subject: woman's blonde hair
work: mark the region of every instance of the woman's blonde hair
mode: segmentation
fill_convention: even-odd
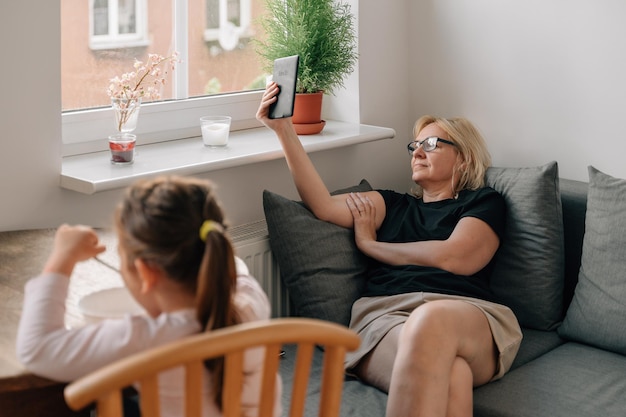
[[[452,181],[452,190],[454,195],[457,195],[459,191],[467,189],[471,190],[475,190],[484,186],[484,179],[487,168],[491,165],[491,157],[487,149],[486,142],[478,130],[469,120],[460,117],[454,118],[442,118],[429,115],[426,115],[419,118],[415,124],[413,130],[413,137],[416,138],[422,129],[433,123],[447,134],[449,140],[454,142],[459,153],[462,162],[459,166],[455,166]],[[413,191],[414,196],[422,197],[423,191],[418,184]]]

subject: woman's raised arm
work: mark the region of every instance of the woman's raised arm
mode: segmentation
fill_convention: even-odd
[[[282,146],[288,166],[301,199],[308,208],[320,219],[345,227],[353,227],[353,217],[347,205],[345,196],[331,196],[327,188],[302,145],[294,129],[291,118],[273,119],[268,118],[269,107],[276,99],[279,89],[276,83],[272,81],[267,87],[256,115],[257,119],[275,132]]]

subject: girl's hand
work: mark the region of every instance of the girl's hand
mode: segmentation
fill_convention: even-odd
[[[98,235],[92,228],[80,225],[72,226],[65,224],[59,227],[55,235],[52,251],[43,269],[43,273],[57,273],[70,276],[76,263],[89,259],[105,251],[105,246],[99,243]]]
[[[277,96],[280,90],[279,86],[274,82],[270,82],[266,87],[266,88],[256,115],[256,118],[266,126],[272,130],[276,131],[285,126],[291,125],[291,118],[269,119],[269,106],[277,100]]]
[[[370,198],[359,193],[350,193],[346,199],[346,203],[352,214],[354,221],[355,240],[357,245],[362,252],[368,254],[368,243],[376,242],[376,208],[373,202]]]

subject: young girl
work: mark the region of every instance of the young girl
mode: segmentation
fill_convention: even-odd
[[[268,299],[256,280],[250,276],[244,262],[235,257],[231,243],[225,232],[224,215],[213,193],[210,183],[196,179],[179,177],[163,177],[138,183],[128,189],[115,214],[115,220],[122,277],[131,294],[144,308],[149,315],[127,315],[124,319],[108,320],[74,329],[66,329],[64,325],[65,302],[72,271],[77,262],[87,260],[105,250],[93,229],[83,226],[61,226],[56,233],[53,249],[40,275],[26,283],[24,305],[17,338],[17,354],[21,362],[32,372],[55,380],[70,381],[123,357],[203,331],[210,331],[239,323],[270,318],[270,308]],[[246,416],[257,415],[263,349],[248,350],[244,368],[243,411]],[[184,373],[180,368],[165,372],[160,378],[162,416],[183,416]],[[206,370],[204,416],[217,416],[221,415],[222,361],[209,361]],[[281,381],[277,374],[277,382],[275,416],[280,415]]]

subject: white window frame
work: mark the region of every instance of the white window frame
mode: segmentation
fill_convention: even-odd
[[[89,0],[89,47],[93,50],[97,50],[123,48],[145,46],[149,44],[147,33],[147,0],[135,0],[135,16],[136,32],[131,34],[122,34],[118,33],[119,24],[118,17],[119,0],[108,0],[109,5],[108,10],[108,24],[109,32],[105,35],[94,35],[94,0]]]
[[[200,132],[199,117],[207,115],[227,114],[232,117],[231,130],[245,129],[259,126],[259,122],[254,118],[262,95],[262,91],[250,91],[231,94],[193,98],[182,100],[142,104],[138,126],[134,132],[138,137],[138,144],[147,144],[199,136]],[[64,113],[62,118],[63,156],[67,156],[106,150],[108,145],[107,136],[114,133],[114,121],[111,107],[100,108]]]
[[[263,93],[261,90],[188,98],[188,61],[184,59],[177,66],[177,70],[172,73],[175,80],[173,94],[174,100],[142,104],[138,127],[134,132],[138,137],[138,145],[140,145],[200,136],[199,117],[214,114],[226,114],[232,117],[231,131],[261,126],[255,117],[257,109]],[[112,110],[110,106],[100,108],[63,112],[62,117],[62,157],[107,150],[108,148],[107,135],[115,133]],[[337,96],[326,96],[324,106],[332,111],[334,120],[358,123],[358,105],[352,106],[352,100],[358,101],[358,93],[354,95],[354,90],[358,90],[358,69],[346,81],[346,91],[339,91]],[[188,55],[188,35],[187,30],[188,0],[173,0],[175,21],[174,48],[183,57]],[[357,7],[357,0],[349,0],[355,10]]]

